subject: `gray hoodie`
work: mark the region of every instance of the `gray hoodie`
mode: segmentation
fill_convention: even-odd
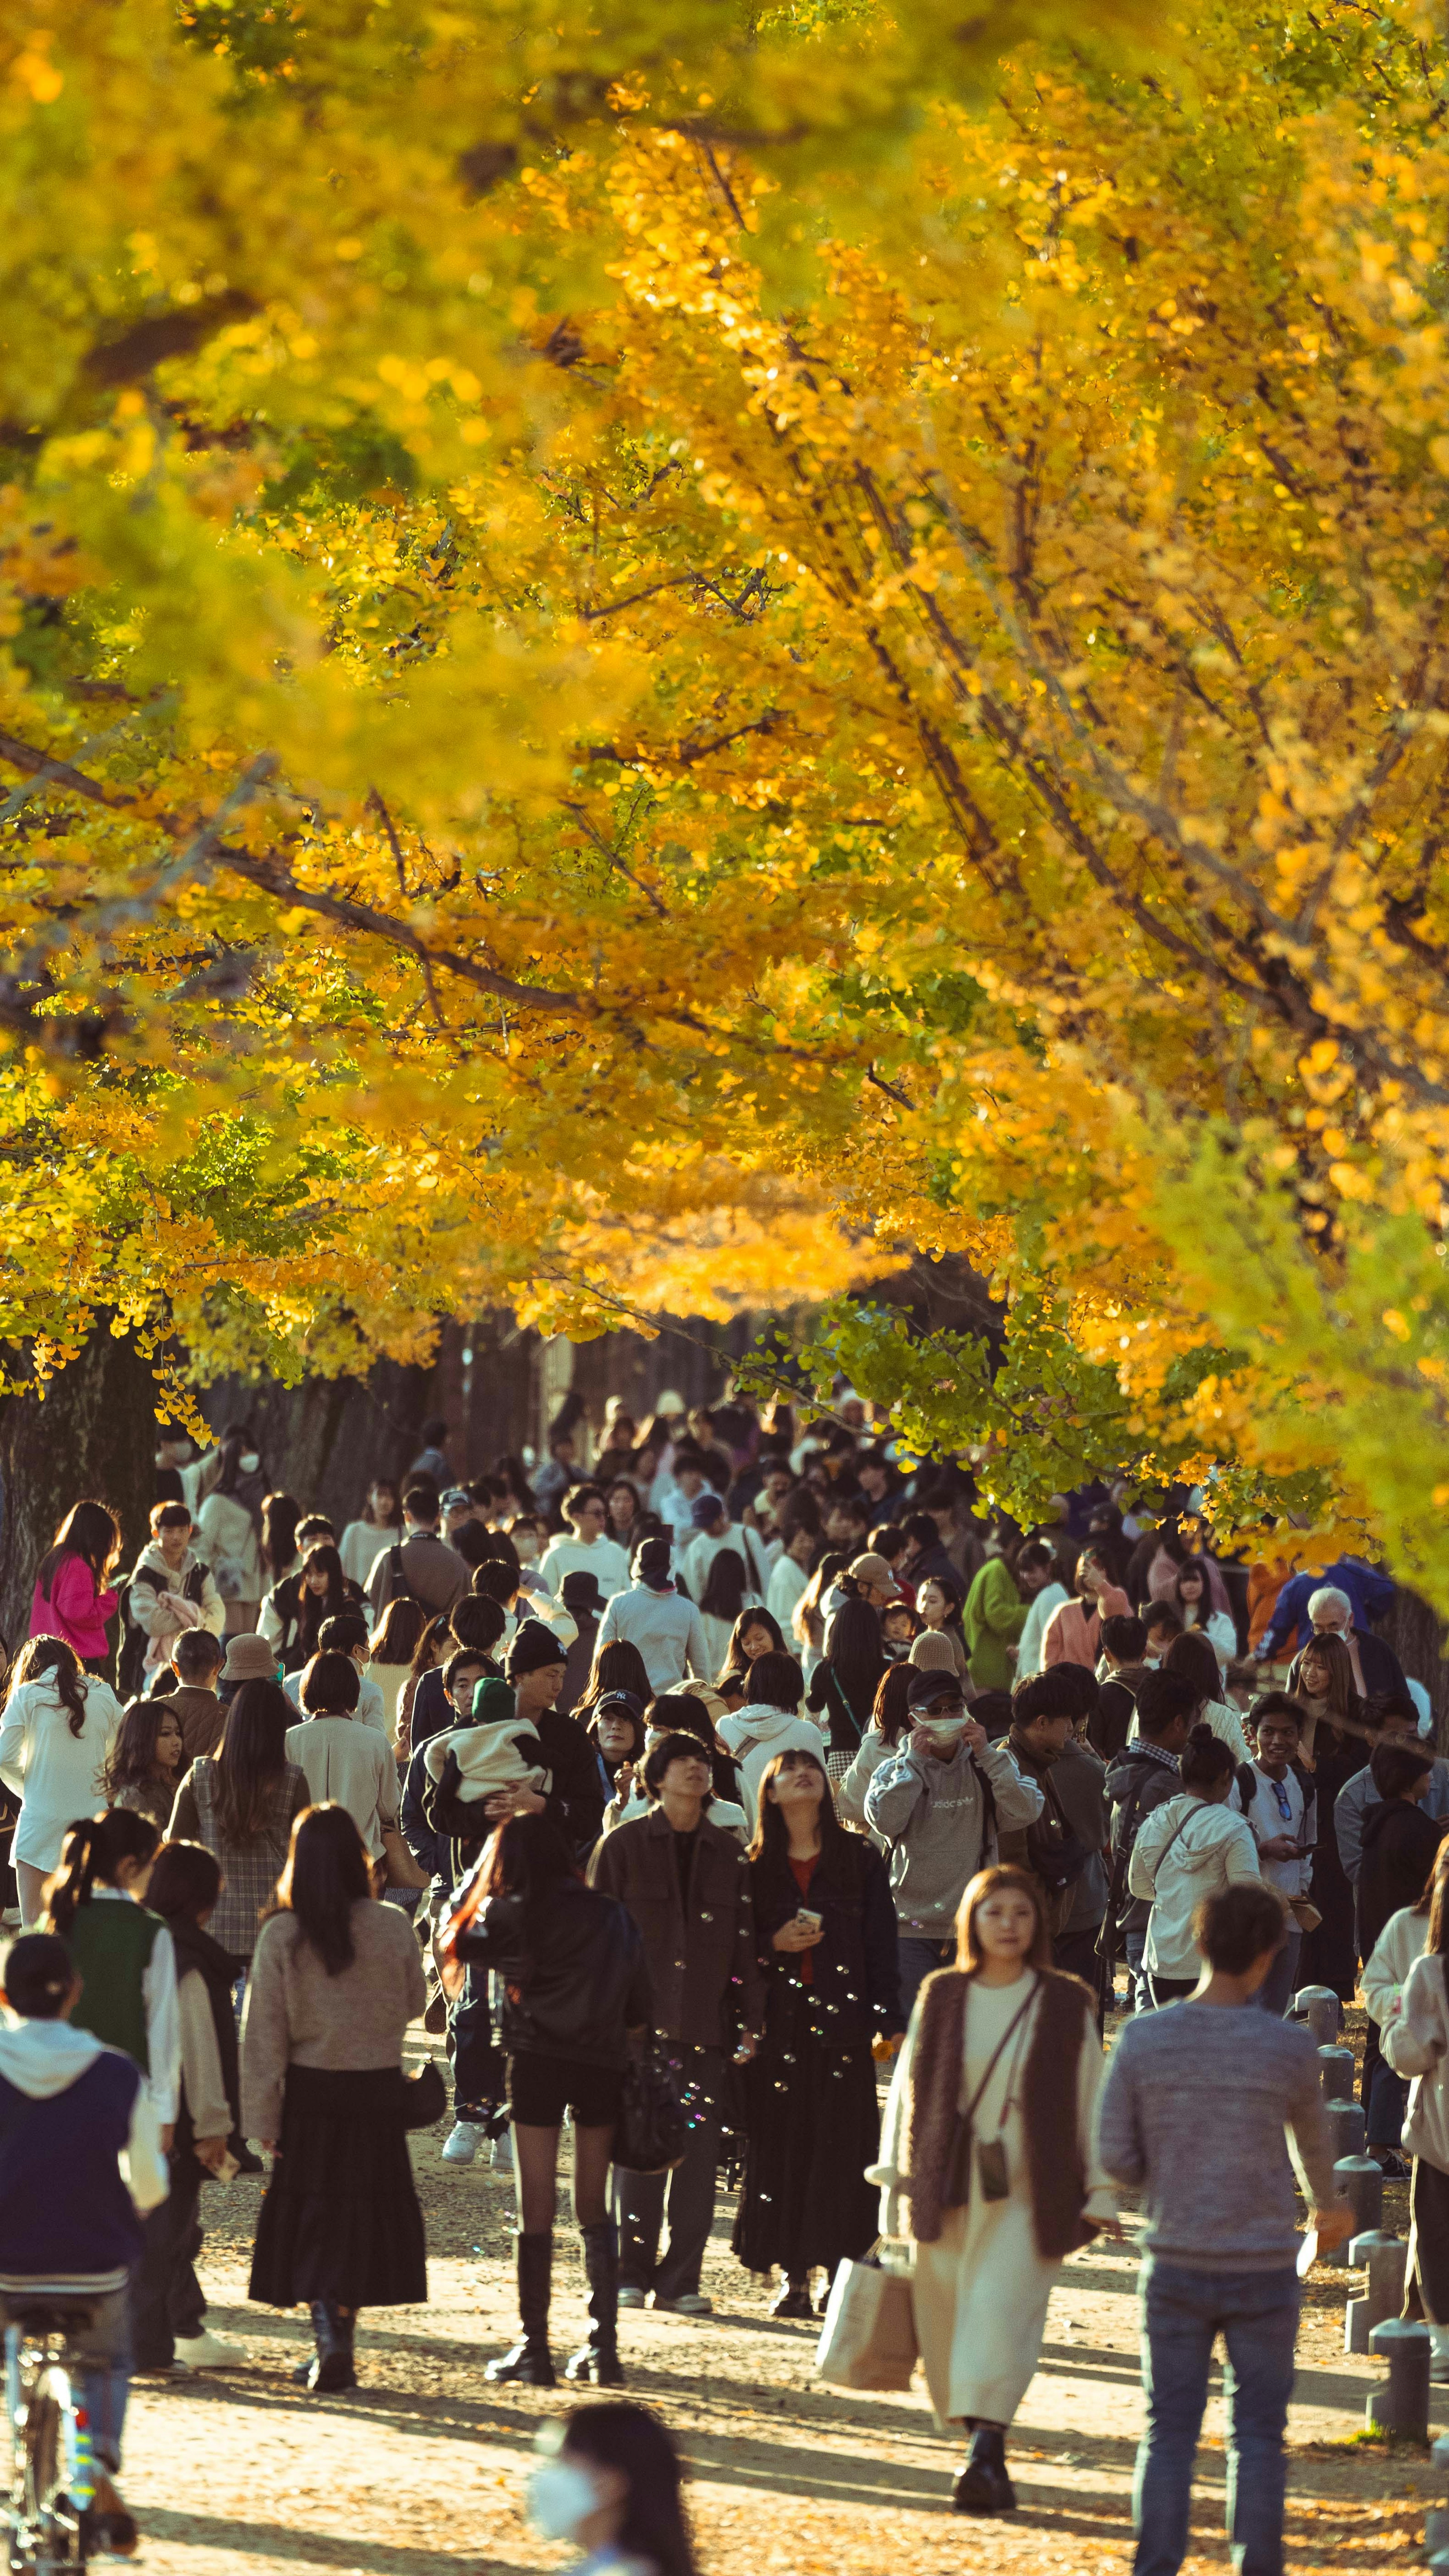
[[[906,1740],[873,1771],[863,1801],[866,1824],[890,1846],[889,1869],[901,1933],[940,1938],[950,1927],[969,1879],[997,1859],[998,1832],[1028,1827],[1041,1813],[1045,1803],[1040,1789],[1022,1776],[1003,1740],[973,1755],[964,1741],[948,1762],[917,1753]]]

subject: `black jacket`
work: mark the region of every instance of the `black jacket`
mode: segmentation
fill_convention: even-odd
[[[1442,1822],[1426,1816],[1418,1805],[1396,1798],[1378,1800],[1364,1808],[1361,1864],[1356,1889],[1360,1957],[1367,1960],[1391,1914],[1419,1903],[1431,1876],[1443,1828]]]
[[[833,2024],[833,2035],[840,2048],[859,2048],[879,2033],[889,2036],[906,2028],[901,2009],[897,1918],[885,1862],[871,1843],[850,1835],[819,1860],[804,1896],[788,1863],[766,1854],[751,1864],[757,1944],[769,1983],[766,2010],[766,2044],[780,2026],[787,1988],[802,1984],[801,1960],[812,1960],[812,1982]],[[823,1939],[807,1953],[775,1951],[772,1936],[802,1905],[823,1915]]]
[[[527,1909],[522,1899],[508,1896],[489,1898],[452,1946],[459,1960],[498,1971],[504,1982],[503,2045],[507,2052],[577,2059],[600,2066],[622,2068],[628,2056],[627,2032],[652,2021],[652,1992],[642,1936],[626,1905],[570,1879],[555,1887],[546,1904]],[[460,1891],[454,1913],[466,1909],[473,1873]]]

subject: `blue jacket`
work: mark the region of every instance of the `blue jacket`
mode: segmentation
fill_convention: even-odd
[[[1366,1631],[1374,1619],[1384,1614],[1396,1596],[1397,1586],[1382,1572],[1351,1558],[1341,1558],[1320,1574],[1299,1573],[1284,1585],[1275,1603],[1271,1622],[1261,1641],[1259,1652],[1270,1659],[1296,1630],[1306,1634],[1311,1625],[1308,1613],[1309,1599],[1320,1588],[1334,1588],[1346,1594],[1353,1606],[1353,1626]]]
[[[135,2201],[120,2172],[119,2157],[132,2146],[132,2124],[143,2079],[132,2059],[63,2024],[24,2022],[0,2034],[0,2284],[103,2289],[119,2288],[142,2251],[142,2232]]]

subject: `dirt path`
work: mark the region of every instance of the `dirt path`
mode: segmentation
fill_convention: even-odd
[[[431,2306],[365,2319],[357,2392],[314,2400],[293,2387],[287,2371],[308,2350],[301,2318],[250,2308],[244,2294],[259,2185],[246,2179],[206,2196],[209,2239],[201,2267],[215,2326],[246,2346],[246,2366],[165,2388],[136,2389],[125,2485],[146,2533],[144,2564],[161,2576],[291,2576],[308,2567],[384,2576],[510,2576],[569,2565],[570,2552],[536,2541],[517,2512],[518,2485],[539,2420],[575,2401],[573,2391],[490,2390],[482,2366],[512,2330],[511,2187],[480,2167],[461,2172],[439,2163],[443,2127],[413,2141],[430,2249]],[[717,2303],[711,2320],[626,2314],[620,2333],[631,2392],[662,2410],[686,2449],[704,2576],[875,2576],[900,2564],[917,2576],[1107,2576],[1130,2565],[1130,2480],[1141,2413],[1135,2322],[1135,2257],[1111,2248],[1074,2257],[1052,2306],[1044,2353],[1011,2444],[1021,2509],[1008,2523],[966,2523],[947,2512],[953,2454],[919,2397],[857,2397],[823,2388],[812,2378],[813,2331],[770,2319],[766,2292],[734,2263],[723,2202],[704,2284]],[[1423,2504],[1436,2490],[1427,2460],[1361,2446],[1365,2394],[1380,2367],[1342,2354],[1342,2275],[1313,2283],[1291,2425],[1289,2556],[1293,2570],[1408,2567],[1420,2562]],[[1215,2396],[1200,2457],[1192,2568],[1222,2567],[1222,2408]],[[572,2227],[559,2228],[555,2357],[583,2336],[583,2284]],[[1435,2392],[1435,2418],[1449,2427],[1449,2390]],[[1386,2223],[1407,2226],[1399,2191]]]

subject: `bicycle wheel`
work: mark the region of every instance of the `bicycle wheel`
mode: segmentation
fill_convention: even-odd
[[[75,2521],[65,2506],[64,2486],[65,2464],[64,2427],[70,2404],[69,2382],[64,2370],[52,2364],[41,2369],[31,2392],[24,2429],[24,2511],[31,2541],[30,2563],[40,2572],[75,2560]]]

